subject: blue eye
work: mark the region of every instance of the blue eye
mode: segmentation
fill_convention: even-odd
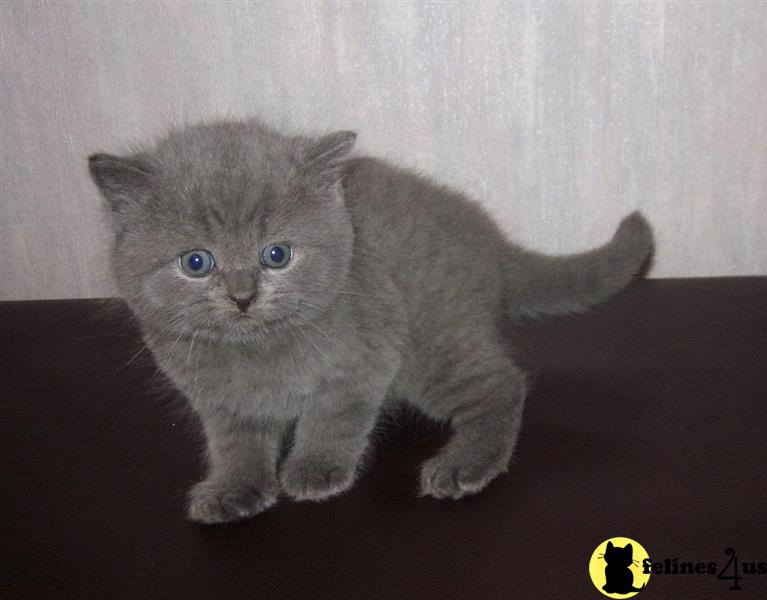
[[[179,258],[179,264],[181,268],[188,276],[195,277],[201,277],[205,276],[211,272],[215,266],[215,262],[212,254],[205,250],[193,250],[186,253]]]
[[[286,244],[273,244],[267,246],[262,250],[260,258],[262,265],[271,268],[282,268],[289,262],[292,256],[292,250],[290,246]]]

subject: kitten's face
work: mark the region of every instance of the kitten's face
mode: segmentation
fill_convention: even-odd
[[[338,182],[338,165],[353,143],[353,134],[335,134],[319,140],[280,137],[256,124],[224,124],[194,128],[172,134],[150,153],[123,159],[101,155],[91,157],[91,173],[112,208],[115,231],[113,266],[118,285],[136,313],[148,324],[170,335],[191,335],[217,341],[245,343],[262,341],[267,326],[299,324],[330,304],[344,286],[351,260],[353,234]]]

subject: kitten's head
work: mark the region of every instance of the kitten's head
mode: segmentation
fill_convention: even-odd
[[[299,323],[330,304],[347,278],[351,262],[353,229],[345,208],[340,181],[342,164],[357,137],[351,132],[339,132],[319,138],[285,137],[254,121],[201,125],[173,131],[153,148],[124,157],[97,153],[89,158],[90,173],[106,201],[115,235],[112,264],[118,286],[134,311],[145,323],[172,335],[193,334],[213,340],[243,342],[258,339],[263,328],[276,323]]]
[[[633,547],[631,543],[628,544],[624,547],[618,547],[613,545],[611,541],[609,541],[604,556],[605,561],[610,564],[617,566],[625,566],[627,567],[631,565],[633,561]]]

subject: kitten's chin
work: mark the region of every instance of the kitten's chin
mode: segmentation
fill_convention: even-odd
[[[145,321],[148,331],[154,332],[153,335],[171,340],[194,339],[198,342],[204,341],[212,344],[227,345],[252,345],[256,344],[261,347],[269,346],[269,342],[275,339],[274,332],[285,326],[289,326],[292,321],[290,314],[265,314],[261,312],[235,313],[228,311],[210,312],[204,317],[176,322],[174,326],[168,327],[168,322]]]
[[[269,315],[245,313],[246,314],[226,315],[223,323],[212,324],[204,329],[203,335],[211,341],[224,344],[247,345],[257,344],[263,346],[267,343],[273,330],[289,323],[291,315]]]

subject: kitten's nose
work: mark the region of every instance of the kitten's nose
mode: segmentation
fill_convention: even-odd
[[[245,313],[252,302],[255,299],[256,295],[255,293],[242,293],[240,294],[227,294],[227,298],[231,301],[235,303],[241,312]]]

